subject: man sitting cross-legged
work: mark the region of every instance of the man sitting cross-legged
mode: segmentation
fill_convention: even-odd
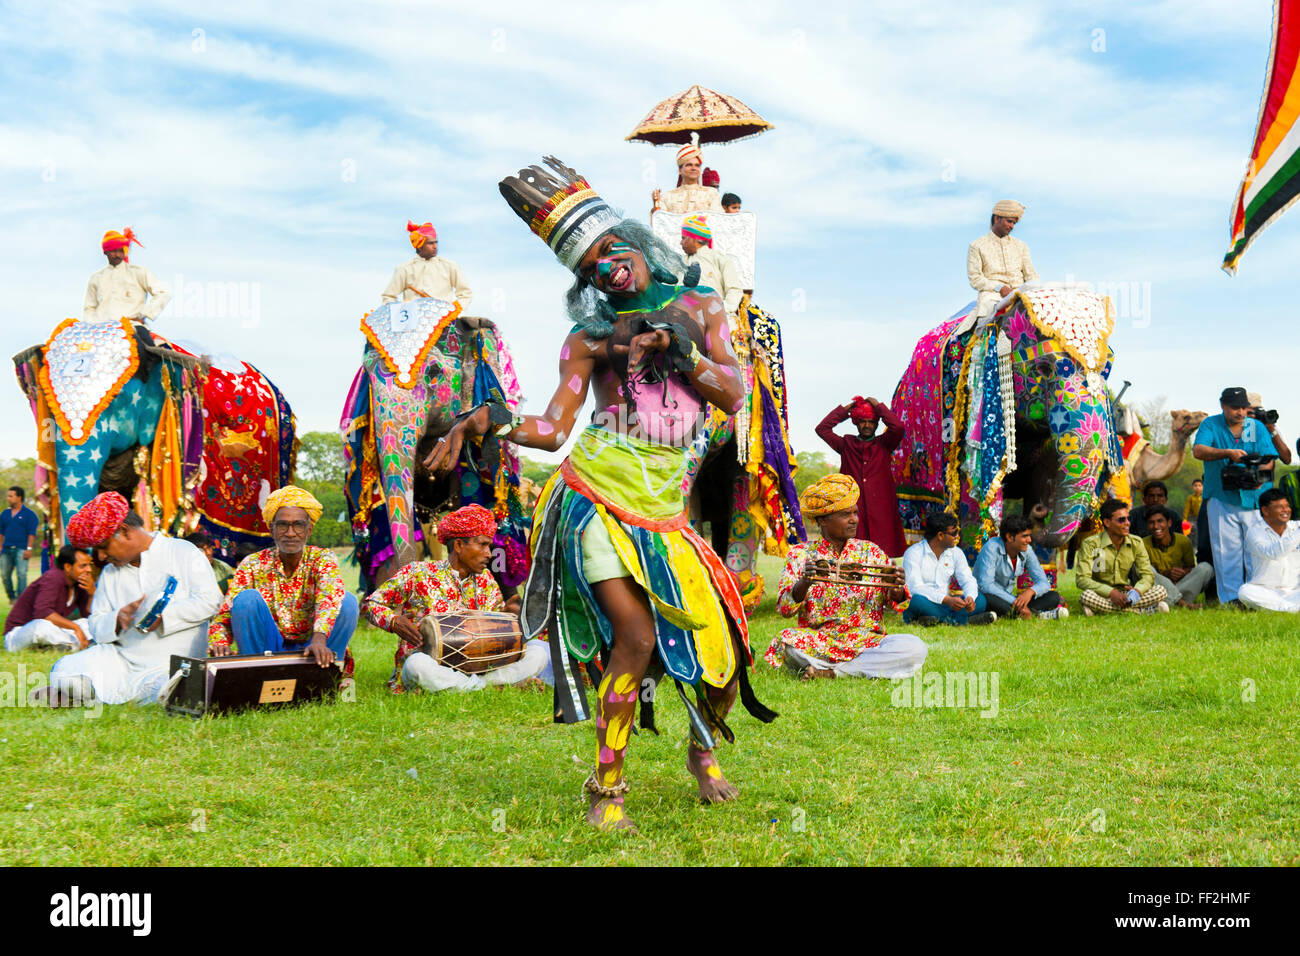
[[[309,492],[295,486],[285,486],[270,494],[262,510],[275,546],[250,555],[240,563],[208,632],[210,655],[222,656],[300,651],[324,668],[344,656],[358,620],[359,606],[355,596],[347,592],[336,558],[329,549],[306,544],[323,507]],[[343,667],[350,677],[350,657]]]
[[[1102,504],[1100,511],[1103,530],[1083,540],[1076,561],[1076,579],[1084,615],[1128,610],[1143,613],[1168,612],[1165,589],[1154,582],[1154,575],[1150,560],[1142,539],[1128,533],[1129,523],[1129,506],[1122,500],[1111,498]],[[1130,581],[1131,572],[1136,576],[1136,580]]]
[[[1032,546],[1032,522],[1024,515],[1007,515],[1002,519],[998,536],[986,541],[975,562],[974,573],[980,593],[990,610],[1003,617],[1058,619],[1068,617],[1068,612],[1057,592],[1052,589]],[[1032,584],[1017,593],[1017,582],[1026,572]]]
[[[902,562],[911,599],[903,617],[904,622],[916,621],[924,626],[932,626],[938,623],[954,625],[984,625],[996,621],[997,613],[988,611],[985,597],[981,595],[964,553],[958,545],[960,525],[957,518],[950,513],[932,512],[925,517],[924,540],[915,543],[905,551]],[[961,598],[949,594],[950,581],[955,577],[962,591]]]
[[[38,690],[38,698],[80,704],[95,700],[108,704],[154,702],[167,681],[171,655],[200,656],[209,619],[222,600],[210,567],[201,552],[188,542],[145,531],[141,517],[130,509],[125,497],[115,492],[103,492],[76,512],[68,523],[65,537],[76,547],[95,549],[105,565],[96,585],[88,616],[82,626],[91,643],[87,648],[60,658],[51,670],[49,687]],[[161,613],[143,632],[138,625],[146,623],[148,611],[166,592],[169,578],[176,579],[176,587]]]
[[[1247,534],[1246,547],[1251,559],[1251,578],[1240,589],[1239,598],[1243,605],[1254,609],[1300,613],[1300,521],[1292,520],[1292,510],[1286,492],[1279,488],[1273,488],[1260,493],[1259,508],[1263,521]]]
[[[537,638],[526,643],[522,658],[481,675],[464,673],[439,663],[422,650],[424,639],[419,625],[427,615],[461,611],[503,611],[517,614],[521,598],[514,596],[507,602],[489,569],[496,523],[490,510],[473,503],[453,512],[438,523],[438,537],[449,550],[446,559],[408,563],[364,601],[364,614],[375,625],[400,637],[389,687],[395,693],[416,689],[434,692],[450,689],[466,691],[482,689],[486,685],[518,684],[536,678],[544,672],[550,660],[547,641]]]
[[[4,648],[9,651],[17,651],[34,645],[70,649],[83,649],[90,646],[84,620],[73,620],[70,615],[88,617],[95,586],[92,562],[87,552],[66,544],[58,553],[55,565],[22,593],[11,609],[4,626]]]
[[[796,544],[791,548],[779,583],[778,610],[784,617],[798,616],[798,627],[784,629],[764,656],[772,666],[785,666],[803,675],[804,679],[846,677],[902,678],[910,676],[922,667],[929,649],[918,637],[908,634],[886,634],[882,621],[887,598],[900,601],[905,597],[902,570],[891,565],[883,549],[868,540],[855,538],[858,521],[857,507],[858,483],[849,475],[835,474],[825,478],[806,489],[800,501],[804,516],[815,518],[822,537],[817,544]],[[814,559],[889,567],[876,572],[882,583],[869,586],[810,581]]]
[[[1153,568],[1155,583],[1165,589],[1167,602],[1171,598],[1182,608],[1194,608],[1196,599],[1214,579],[1214,568],[1208,562],[1196,563],[1194,546],[1188,537],[1174,530],[1179,517],[1171,508],[1147,509],[1146,524],[1150,533],[1142,538]]]

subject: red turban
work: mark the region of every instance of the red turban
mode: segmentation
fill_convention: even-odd
[[[439,541],[444,543],[455,538],[470,538],[482,535],[491,537],[495,534],[497,526],[492,512],[478,504],[470,504],[454,511],[439,521],[437,533]]]
[[[428,238],[436,241],[437,236],[436,231],[430,222],[418,225],[408,220],[407,226],[408,232],[408,237],[413,247],[418,250]]]
[[[141,246],[130,227],[120,232],[110,230],[105,233],[101,241],[101,249],[106,252],[111,250],[122,249],[128,251],[123,260],[129,261],[129,248],[132,243]]]
[[[92,548],[104,544],[121,526],[129,511],[128,501],[118,492],[111,491],[101,493],[77,511],[69,521],[65,532],[68,542],[79,548]]]
[[[703,170],[701,180],[703,186],[717,188],[720,184],[720,177],[716,170],[707,168]]]
[[[866,399],[861,396],[855,396],[854,402],[850,409],[850,419],[855,423],[869,421],[873,421],[878,417],[875,408]]]

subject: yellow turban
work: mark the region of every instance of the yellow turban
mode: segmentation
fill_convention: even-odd
[[[860,491],[857,483],[852,477],[842,474],[833,474],[823,478],[807,488],[801,496],[801,508],[804,515],[813,518],[820,517],[855,506],[860,496]]]
[[[263,520],[269,529],[276,512],[282,507],[297,507],[306,510],[311,520],[315,522],[321,517],[323,510],[321,503],[309,492],[297,486],[288,485],[280,488],[269,495],[262,510]]]
[[[1007,199],[996,202],[991,213],[996,216],[1019,219],[1024,215],[1025,209],[1024,205],[1014,200]]]

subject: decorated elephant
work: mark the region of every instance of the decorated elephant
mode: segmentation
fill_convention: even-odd
[[[248,363],[200,356],[127,319],[95,323],[68,319],[57,327],[46,344],[15,355],[16,375],[30,402],[38,428],[37,500],[49,509],[57,540],[71,515],[100,491],[117,490],[130,500],[148,528],[183,534],[201,526],[216,539],[222,556],[232,558],[241,543],[263,548],[271,542],[259,509],[268,494],[291,480],[296,452],[295,421],[288,403],[271,381]]]
[[[1049,550],[1059,548],[1095,511],[1105,478],[1124,469],[1107,381],[1113,357],[1107,342],[1114,322],[1110,300],[1077,284],[1030,283],[1017,290],[993,316],[977,323],[970,305],[921,338],[894,395],[892,407],[905,423],[906,433],[891,462],[905,528],[914,541],[929,510],[944,509],[958,514],[962,522],[962,546],[972,551],[997,530],[1005,499],[1021,499],[1027,515],[1037,503],[1047,507],[1046,527],[1038,543]]]
[[[522,397],[510,354],[493,321],[461,315],[459,305],[431,297],[384,304],[362,318],[361,328],[367,340],[362,365],[352,383],[340,422],[347,464],[346,494],[363,588],[369,590],[424,553],[424,525],[442,512],[472,501],[493,509],[499,524],[492,569],[508,588],[524,581],[528,566],[526,543],[528,520],[519,496],[519,466],[513,447],[490,436],[478,446],[468,447],[451,478],[435,479],[420,464],[461,413],[493,398],[513,409]]]
[[[747,401],[734,416],[710,405],[707,422],[690,449],[683,489],[690,500],[693,521],[710,523],[713,548],[736,576],[747,611],[755,608],[763,596],[764,580],[756,569],[759,550],[783,556],[789,545],[806,539],[793,478],[796,462],[788,438],[787,400],[781,332],[775,318],[743,298],[731,332],[733,346],[744,377]]]

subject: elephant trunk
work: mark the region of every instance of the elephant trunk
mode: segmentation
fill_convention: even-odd
[[[1085,403],[1068,430],[1055,436],[1058,465],[1048,505],[1050,509],[1042,542],[1048,548],[1061,548],[1095,512],[1098,488],[1106,461],[1106,450],[1109,434],[1106,428],[1107,417],[1099,406]]]

